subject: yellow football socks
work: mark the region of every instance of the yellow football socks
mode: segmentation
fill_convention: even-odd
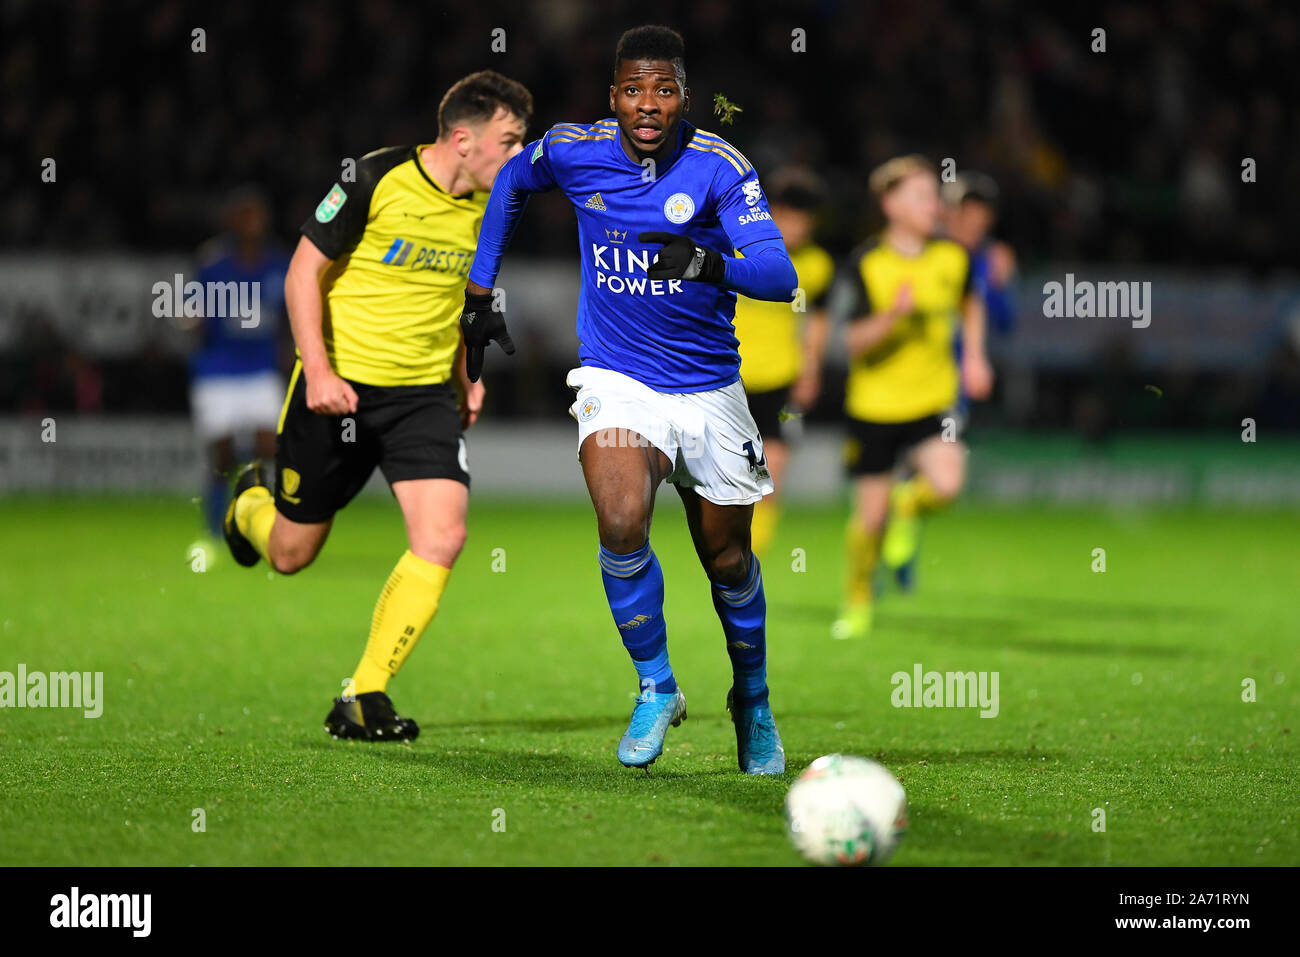
[[[878,536],[864,528],[856,518],[851,518],[846,529],[846,562],[847,576],[845,594],[846,606],[858,606],[870,603],[872,596],[872,579],[878,555]]]
[[[450,569],[424,560],[408,550],[403,555],[392,572],[376,604],[367,646],[354,674],[350,691],[356,695],[385,690],[389,679],[399,671],[435,614],[450,574]]]
[[[893,506],[896,514],[904,518],[914,518],[939,510],[949,503],[939,495],[923,474],[919,474],[895,487]]]
[[[235,504],[235,523],[239,531],[263,558],[267,561],[269,538],[274,522],[276,511],[270,490],[262,486],[254,486],[242,492]]]
[[[780,514],[780,506],[769,496],[759,501],[754,508],[751,529],[751,550],[762,557],[771,545],[774,538]]]
[[[879,536],[864,528],[854,516],[846,526],[846,582],[844,603],[838,617],[831,626],[831,636],[839,640],[865,638],[871,630],[873,614],[872,593],[872,579],[877,559]]]

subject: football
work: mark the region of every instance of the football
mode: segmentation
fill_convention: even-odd
[[[890,771],[875,761],[850,755],[830,754],[819,758],[800,774],[787,793],[785,807],[788,835],[796,848],[809,862],[824,866],[881,865],[892,856],[907,827],[907,804],[903,787]]]

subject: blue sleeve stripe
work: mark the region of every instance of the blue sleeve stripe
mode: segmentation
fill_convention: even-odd
[[[735,147],[716,135],[696,129],[694,134],[693,141],[699,141],[702,145],[722,150],[738,161],[743,168],[743,172],[752,171],[752,166],[746,158]]]
[[[549,130],[547,135],[556,134],[563,136],[583,136],[596,133],[615,132],[615,120],[603,120],[594,124],[586,125],[575,123],[557,123]]]
[[[745,175],[748,170],[744,167],[730,154],[721,149],[697,144],[693,142],[686,145],[688,148],[703,151],[715,153],[722,156],[727,159],[740,175]]]
[[[574,136],[557,136],[552,138],[551,143],[553,144],[586,141],[609,140],[614,139],[614,133],[606,134],[584,135]]]

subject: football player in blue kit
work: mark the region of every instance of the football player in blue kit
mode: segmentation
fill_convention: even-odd
[[[258,308],[256,316],[208,315],[201,320],[199,345],[190,358],[191,387],[190,403],[197,433],[207,449],[209,468],[203,499],[205,523],[210,534],[219,541],[229,500],[230,474],[237,464],[240,446],[249,439],[258,456],[274,457],[277,423],[285,391],[280,369],[280,349],[285,327],[284,283],[290,259],[274,240],[270,205],[259,189],[242,186],[228,196],[223,214],[226,232],[200,249],[201,264],[196,279],[206,290],[213,287],[251,289]]]
[[[597,518],[601,574],[613,619],[639,676],[641,691],[616,754],[624,766],[647,767],[662,754],[666,730],[686,717],[686,702],[669,662],[664,614],[664,578],[648,538],[657,486],[666,479],[677,488],[724,633],[734,679],[726,702],[736,729],[739,767],[748,774],[781,774],[786,762],[770,706],[766,677],[765,602],[760,567],[749,546],[753,505],[772,490],[760,436],[747,406],[732,322],[737,292],[756,299],[792,302],[798,280],[755,173],[743,155],[722,139],[683,120],[689,104],[682,37],[667,27],[647,26],[627,31],[619,41],[609,98],[613,116],[590,125],[559,123],[504,165],[492,189],[466,291],[463,325],[470,379],[477,379],[490,340],[513,352],[503,313],[493,309],[492,289],[505,251],[530,194],[561,188],[575,209],[579,224],[581,287],[577,318],[580,365],[567,376],[577,398],[570,410],[578,425],[579,457]]]

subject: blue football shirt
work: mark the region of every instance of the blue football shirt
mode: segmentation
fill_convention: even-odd
[[[245,328],[243,317],[204,316],[202,343],[190,360],[192,378],[200,378],[247,375],[279,369],[279,335],[284,307],[284,282],[290,258],[277,248],[269,248],[253,263],[242,263],[231,248],[223,248],[200,268],[196,280],[206,288],[208,283],[259,283],[259,320],[256,326]]]
[[[683,234],[699,245],[727,254],[759,242],[782,242],[754,169],[741,153],[719,137],[681,121],[675,151],[662,162],[637,164],[624,153],[613,117],[590,125],[558,124],[504,165],[494,184],[469,279],[487,288],[493,286],[511,232],[529,194],[560,188],[572,204],[578,218],[581,273],[577,326],[581,363],[623,373],[660,392],[697,392],[725,387],[738,380],[740,360],[733,326],[736,292],[704,282],[648,279],[647,270],[662,246],[637,240],[642,231]]]

